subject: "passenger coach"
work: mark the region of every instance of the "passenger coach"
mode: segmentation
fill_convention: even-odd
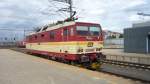
[[[31,34],[26,37],[26,47],[28,51],[28,52],[33,53],[45,55],[49,56],[51,59],[64,61],[65,62],[71,62],[82,63],[89,62],[91,63],[97,61],[101,54],[101,50],[103,47],[103,38],[101,26],[98,24],[93,23],[77,22],[72,21],[70,22],[66,22],[58,24],[45,26],[46,27],[41,28],[40,31],[36,32]]]

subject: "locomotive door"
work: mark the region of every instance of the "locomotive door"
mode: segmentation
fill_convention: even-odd
[[[148,35],[148,53],[150,53],[150,35]]]
[[[69,30],[66,28],[64,28],[63,31],[63,41],[67,41],[68,40]]]
[[[150,36],[149,34],[146,38],[146,52],[149,53],[150,53]]]

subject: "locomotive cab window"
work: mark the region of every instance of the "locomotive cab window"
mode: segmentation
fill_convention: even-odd
[[[90,35],[95,36],[101,35],[100,34],[100,28],[98,27],[89,27]]]
[[[88,27],[86,26],[77,26],[76,31],[78,35],[80,35],[84,36],[88,35]]]

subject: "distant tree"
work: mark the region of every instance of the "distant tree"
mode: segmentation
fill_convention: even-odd
[[[105,39],[111,39],[113,37],[109,36]]]
[[[123,34],[120,34],[119,38],[123,38]]]
[[[114,35],[111,36],[112,40],[113,39],[117,37]]]

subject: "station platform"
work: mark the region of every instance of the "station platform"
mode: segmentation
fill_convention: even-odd
[[[106,59],[119,61],[123,61],[137,63],[144,64],[148,64],[149,66],[150,62],[150,54],[146,54],[132,53],[125,53],[123,49],[103,49],[102,52],[105,56],[106,54]]]
[[[117,76],[104,73],[100,72],[93,71],[77,67],[49,60],[34,56],[22,53],[7,49],[0,49],[0,84],[142,84],[141,82],[135,81],[121,77],[117,77]]]
[[[127,53],[123,51],[125,50],[121,49],[103,49],[102,52],[107,55],[115,55],[126,56],[139,57],[146,57],[150,58],[150,54],[146,54],[132,53]]]

